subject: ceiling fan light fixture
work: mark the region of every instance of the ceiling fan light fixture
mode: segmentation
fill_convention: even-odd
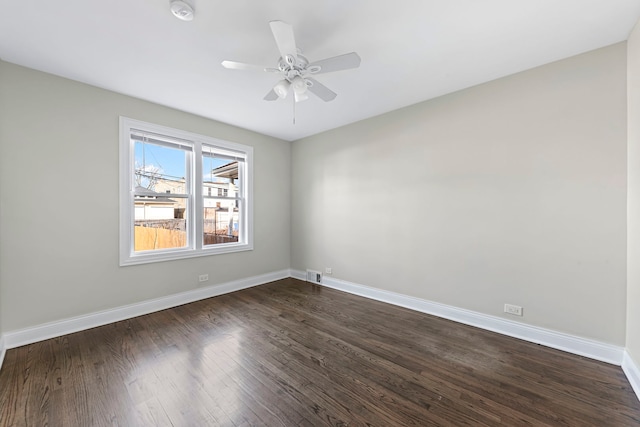
[[[305,80],[301,77],[300,76],[296,76],[291,82],[292,87],[295,92],[301,94],[305,93],[307,89],[307,84]]]
[[[291,82],[291,86],[293,89],[295,97],[295,101],[298,102],[308,99],[307,90],[307,82],[301,76],[296,76]]]
[[[295,102],[297,103],[308,99],[308,95],[307,94],[303,92],[303,93],[294,92],[294,94]]]
[[[287,80],[282,80],[276,84],[273,89],[276,94],[277,94],[279,98],[284,99],[287,95],[289,91],[289,89],[291,85]]]
[[[170,3],[170,9],[173,15],[177,18],[184,21],[189,21],[193,20],[194,16],[194,9],[190,5],[185,2],[181,0],[172,0]]]

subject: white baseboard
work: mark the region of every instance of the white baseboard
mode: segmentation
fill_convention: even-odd
[[[291,272],[290,276],[293,278],[305,281],[307,280],[307,276],[305,272],[303,271],[295,270],[291,270]]]
[[[401,294],[369,287],[329,277],[324,275],[322,285],[328,287],[424,313],[455,321],[464,324],[495,332],[571,353],[620,366],[623,360],[624,348],[551,330],[533,326],[443,304]],[[306,276],[304,272],[292,270],[292,277],[305,280]]]
[[[640,368],[634,361],[631,357],[627,350],[626,352],[625,350],[622,364],[622,368],[634,391],[640,401]]]
[[[290,269],[274,272],[206,287],[115,308],[52,322],[6,333],[0,339],[0,343],[4,341],[2,356],[4,356],[4,348],[9,349],[56,337],[131,318],[174,307],[188,303],[244,289],[285,278],[290,277]]]

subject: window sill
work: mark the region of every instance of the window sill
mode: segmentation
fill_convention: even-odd
[[[120,267],[127,266],[169,261],[192,258],[240,252],[253,250],[253,245],[246,243],[236,243],[232,244],[219,245],[215,247],[200,249],[201,250],[189,249],[150,252],[135,254],[120,260]]]

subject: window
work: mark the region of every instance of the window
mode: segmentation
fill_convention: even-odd
[[[252,147],[121,117],[120,122],[120,266],[248,250],[252,250]]]

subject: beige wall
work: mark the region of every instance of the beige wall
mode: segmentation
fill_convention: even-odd
[[[627,350],[635,362],[636,366],[640,366],[640,24],[637,24],[628,41],[627,47],[628,57],[628,230],[627,245],[628,249],[627,260],[628,270],[627,285]]]
[[[198,274],[209,273],[209,285],[290,268],[290,143],[143,101],[0,61],[0,231],[0,269],[1,319],[4,332],[189,290],[198,287]],[[135,266],[118,267],[118,119],[120,115],[254,146],[255,232],[254,251]]]
[[[295,142],[292,151],[292,269],[332,267],[335,278],[392,291],[622,346],[625,342],[626,267],[626,43],[622,43],[548,65]],[[504,302],[524,306],[524,318],[509,316],[502,313]]]

